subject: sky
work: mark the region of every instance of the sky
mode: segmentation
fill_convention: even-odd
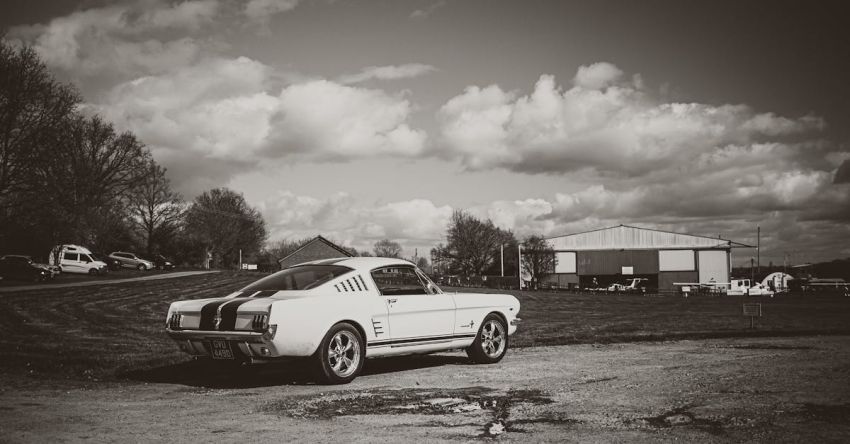
[[[59,79],[75,84],[84,98],[83,111],[101,114],[121,129],[135,133],[165,168],[174,188],[188,200],[213,187],[230,187],[263,213],[271,241],[320,235],[366,251],[380,238],[399,241],[406,256],[425,255],[444,238],[451,212],[464,209],[522,237],[533,235],[555,236],[623,224],[724,238],[755,246],[757,227],[761,227],[761,264],[799,263],[850,257],[850,30],[844,24],[849,8],[840,1],[664,1],[292,0],[92,1],[5,0],[0,18],[7,40],[33,46]],[[748,264],[756,249],[734,250],[734,264]]]

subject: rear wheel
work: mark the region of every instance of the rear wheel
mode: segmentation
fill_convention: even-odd
[[[506,325],[502,318],[492,313],[486,316],[473,343],[466,350],[467,354],[472,361],[478,363],[489,364],[498,362],[503,358],[507,351],[508,345],[508,330]]]
[[[324,382],[330,384],[346,384],[355,379],[361,371],[365,360],[365,348],[363,339],[358,330],[349,323],[342,322],[333,326],[325,336],[314,358],[318,367],[320,379]]]

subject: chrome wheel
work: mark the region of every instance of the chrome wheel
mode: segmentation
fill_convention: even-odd
[[[347,330],[339,330],[333,337],[328,345],[327,354],[327,363],[336,376],[342,378],[347,378],[357,371],[362,356],[360,343],[353,333]]]
[[[502,355],[505,348],[507,335],[504,327],[501,322],[494,319],[490,319],[483,325],[481,333],[481,347],[484,353],[490,358],[496,358]]]

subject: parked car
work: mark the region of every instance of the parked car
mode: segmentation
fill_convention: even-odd
[[[149,259],[154,265],[157,269],[164,270],[174,270],[175,266],[172,261],[171,261],[162,255],[158,254]]]
[[[141,271],[153,269],[154,267],[154,263],[150,261],[141,258],[134,253],[124,252],[112,252],[108,256],[119,261],[122,268],[135,268]]]
[[[36,263],[29,256],[17,255],[5,255],[0,258],[0,278],[12,280],[45,281],[52,278],[54,274],[49,265]]]
[[[90,253],[74,252],[64,252],[61,257],[60,264],[62,271],[68,273],[90,274],[92,275],[103,274],[107,272],[107,264],[92,257]]]
[[[107,272],[107,264],[97,259],[90,250],[82,246],[70,244],[62,244],[54,247],[51,251],[49,257],[53,266],[60,268],[62,272],[70,273],[91,274],[101,274]]]
[[[507,352],[509,336],[517,330],[520,302],[511,295],[468,293],[445,293],[411,262],[390,258],[356,257],[320,260],[287,268],[257,281],[240,290],[220,298],[179,301],[171,304],[166,317],[166,332],[186,353],[218,360],[263,363],[290,357],[311,357],[320,379],[328,383],[349,383],[361,372],[365,358],[464,349],[473,362],[497,363]]]
[[[107,255],[103,253],[97,252],[93,252],[91,256],[97,260],[104,262],[107,265],[107,269],[111,271],[116,271],[122,268],[120,261]]]

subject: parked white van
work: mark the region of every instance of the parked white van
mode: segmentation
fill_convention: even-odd
[[[93,274],[102,274],[107,272],[107,264],[92,257],[91,251],[84,247],[76,245],[61,245],[54,248],[51,252],[50,260],[61,268],[62,272],[67,273]]]

